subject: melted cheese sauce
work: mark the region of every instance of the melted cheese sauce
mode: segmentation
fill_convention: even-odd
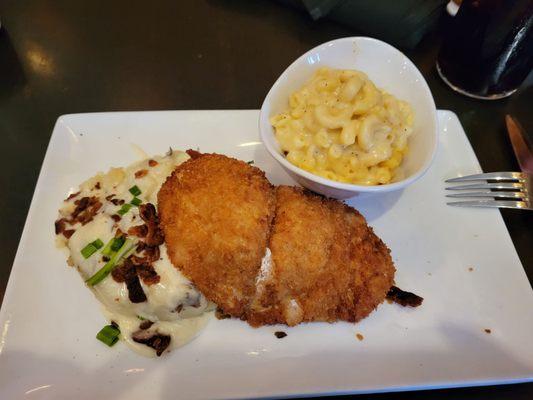
[[[147,331],[171,336],[171,341],[167,351],[181,346],[193,339],[206,324],[211,316],[214,305],[207,300],[182,273],[172,265],[167,254],[166,245],[159,245],[160,258],[151,264],[160,278],[158,283],[147,285],[141,279],[140,283],[147,299],[140,303],[131,303],[126,283],[115,281],[110,274],[95,286],[89,287],[103,306],[105,316],[119,325],[123,341],[135,351],[146,356],[155,356],[155,349],[133,341],[132,334],[140,329],[141,319],[152,321],[153,325]],[[154,157],[133,164],[125,168],[113,168],[106,174],[98,174],[80,185],[80,194],[65,202],[59,211],[59,218],[68,218],[76,206],[74,202],[83,197],[97,197],[103,205],[92,220],[84,225],[77,223],[68,226],[68,229],[75,229],[75,233],[68,239],[61,234],[57,236],[57,244],[67,250],[70,264],[76,267],[84,281],[103,267],[106,262],[101,253],[101,249],[85,260],[80,251],[88,244],[99,238],[105,244],[114,238],[118,229],[126,233],[130,227],[144,224],[135,205],[118,222],[112,218],[122,206],[111,201],[115,199],[123,199],[128,204],[134,196],[128,190],[135,185],[141,190],[141,194],[137,196],[142,202],[157,205],[157,194],[162,184],[175,168],[190,157],[186,153],[174,151],[171,155]]]
[[[171,321],[159,321],[146,330],[148,332],[168,334],[171,338],[171,343],[167,351],[171,349],[180,347],[192,341],[207,324],[212,315],[211,311],[208,313],[204,313],[197,317],[180,319]],[[135,342],[132,337],[135,332],[139,330],[140,320],[136,317],[129,317],[124,315],[111,312],[103,307],[103,313],[109,321],[113,321],[119,325],[121,332],[120,337],[131,349],[140,354],[147,357],[155,357],[155,350],[143,344]]]

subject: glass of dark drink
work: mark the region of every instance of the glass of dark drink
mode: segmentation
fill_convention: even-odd
[[[437,59],[437,70],[442,79],[453,89],[468,96],[480,99],[499,99],[513,94],[525,79],[533,67],[533,0],[463,0],[458,12],[449,28]]]

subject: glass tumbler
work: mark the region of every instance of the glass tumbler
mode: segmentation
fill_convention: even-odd
[[[533,0],[463,0],[458,12],[454,18],[445,37],[437,59],[437,70],[442,79],[454,90],[468,96],[480,99],[498,99],[506,97],[515,92],[531,71],[533,64]]]

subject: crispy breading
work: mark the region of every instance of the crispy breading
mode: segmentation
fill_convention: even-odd
[[[304,321],[357,321],[365,317],[382,302],[393,283],[395,269],[388,249],[367,224],[363,216],[354,209],[338,201],[326,198],[296,187],[281,186],[274,189],[260,170],[241,161],[214,154],[203,155],[194,153],[194,158],[179,166],[161,188],[158,197],[160,219],[170,259],[198,288],[206,297],[217,304],[224,313],[247,320],[253,326],[282,323],[292,326]],[[271,254],[271,263],[260,264],[266,252]]]
[[[189,160],[179,166],[163,185],[158,195],[158,208],[169,256],[174,265],[184,273],[208,299],[214,302],[227,313],[237,317],[244,315],[250,299],[255,292],[255,281],[267,243],[274,211],[274,191],[262,171],[241,161],[217,154],[205,154]]]
[[[282,186],[276,189],[276,213],[269,245],[272,256],[271,270],[258,282],[258,290],[247,314],[248,322],[254,326],[278,323],[285,323],[292,326],[305,321],[325,321],[332,322],[338,320],[357,321],[367,316],[385,297],[392,284],[395,270],[388,249],[376,235],[357,211],[339,202],[316,195],[298,188]]]

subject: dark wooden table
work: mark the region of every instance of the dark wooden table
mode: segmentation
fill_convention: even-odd
[[[0,300],[3,295],[39,171],[55,120],[62,114],[98,111],[180,109],[255,109],[259,107],[270,86],[287,65],[305,51],[323,42],[340,37],[356,35],[354,31],[328,21],[311,22],[307,16],[269,1],[236,0],[136,1],[3,0],[0,4],[0,17],[3,27],[0,33],[0,186],[0,240],[5,253],[0,262]],[[491,102],[476,101],[455,94],[440,81],[434,67],[440,36],[437,31],[426,38],[415,51],[406,51],[428,80],[438,108],[452,110],[458,114],[484,170],[489,171],[519,170],[504,128],[504,114],[515,114],[529,132],[533,132],[533,87],[523,88],[509,99]],[[533,383],[506,386],[360,396],[359,398],[431,399],[533,399]],[[531,283],[533,277],[533,212],[503,211],[503,217]]]

